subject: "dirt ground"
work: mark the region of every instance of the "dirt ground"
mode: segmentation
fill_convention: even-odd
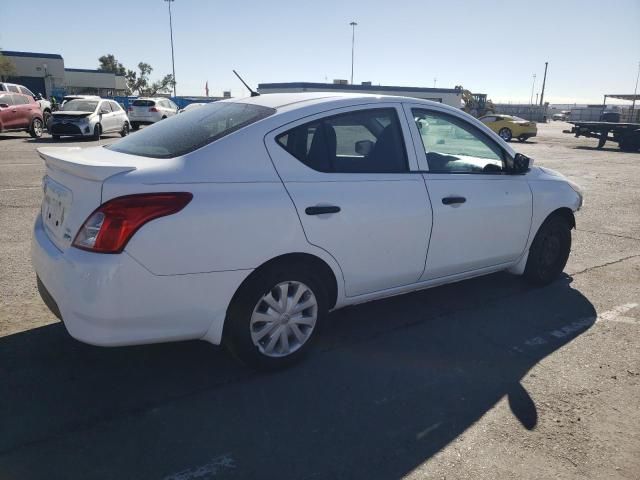
[[[294,478],[298,479],[381,478],[438,479],[640,479],[640,154],[621,153],[614,144],[596,151],[594,141],[561,133],[567,123],[557,122],[539,126],[539,136],[514,148],[534,158],[536,164],[559,170],[585,189],[585,207],[578,213],[572,253],[564,277],[547,288],[532,288],[519,278],[503,273],[332,312],[323,336],[306,362],[290,370],[268,375],[255,373],[236,364],[223,350],[198,341],[107,350],[75,342],[39,299],[29,257],[31,227],[40,205],[43,167],[35,148],[52,143],[48,137],[33,141],[27,134],[0,135],[0,461],[0,479],[129,479]]]

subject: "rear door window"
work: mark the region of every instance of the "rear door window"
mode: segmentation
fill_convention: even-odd
[[[216,102],[206,106],[189,111],[158,123],[152,128],[142,130],[133,135],[124,138],[107,147],[112,150],[129,154],[157,158],[168,158],[183,155],[206,145],[275,113],[275,109],[257,105],[231,102]]]
[[[312,169],[327,173],[398,173],[408,171],[408,161],[400,124],[395,108],[360,110],[324,118],[294,128],[278,136],[275,140],[293,156]]]
[[[14,103],[14,105],[25,105],[30,103],[28,97],[27,97],[23,95],[13,95]]]

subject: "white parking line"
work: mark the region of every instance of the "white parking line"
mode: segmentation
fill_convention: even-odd
[[[524,352],[524,348],[534,348],[545,344],[556,339],[562,338],[588,327],[593,324],[604,322],[619,322],[640,325],[640,320],[623,315],[639,305],[636,303],[627,303],[604,312],[596,317],[591,316],[582,318],[568,324],[559,328],[528,339],[524,341],[522,346],[514,346],[513,349],[520,352]]]
[[[235,462],[230,453],[227,453],[214,458],[205,464],[178,472],[165,477],[164,480],[184,480],[201,479],[203,480],[211,478],[221,472],[221,471],[235,468]]]

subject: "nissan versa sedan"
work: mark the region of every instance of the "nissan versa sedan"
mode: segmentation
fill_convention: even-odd
[[[103,133],[118,133],[123,137],[129,134],[130,128],[129,120],[126,113],[119,104],[113,100],[99,99],[74,99],[66,102],[59,111],[53,113],[49,127],[52,137],[56,140],[63,136],[70,136],[91,137],[98,140]]]
[[[491,114],[480,118],[479,120],[500,136],[504,140],[508,142],[513,138],[517,138],[521,143],[537,135],[537,126],[535,122],[526,120],[516,116]]]
[[[518,153],[482,123],[463,112],[439,103],[403,97],[323,93],[275,94],[215,102],[171,118],[104,147],[39,148],[46,167],[42,207],[33,231],[32,258],[42,298],[76,339],[95,345],[115,346],[195,339],[226,345],[241,361],[260,368],[281,368],[299,359],[309,348],[329,310],[508,269],[536,284],[549,284],[561,274],[570,252],[574,213],[582,206],[581,188],[553,170],[532,166],[529,158]]]

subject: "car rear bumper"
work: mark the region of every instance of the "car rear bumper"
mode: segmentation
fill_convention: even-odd
[[[62,319],[70,335],[83,342],[101,346],[119,346],[193,339],[203,339],[215,344],[220,344],[227,307],[233,295],[250,270],[179,275],[153,275],[126,252],[114,255],[90,253],[72,247],[62,253],[48,238],[39,215],[35,224],[32,242],[32,262],[38,279],[40,295],[55,315]]]

